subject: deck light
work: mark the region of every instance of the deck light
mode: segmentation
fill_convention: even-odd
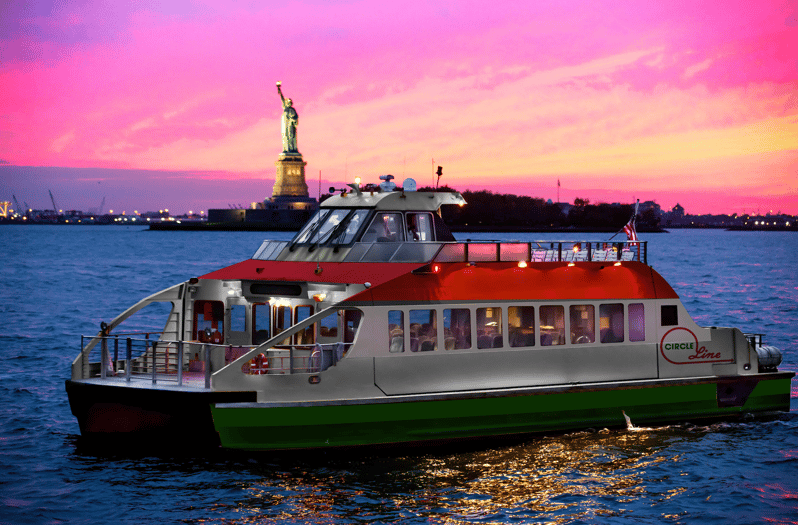
[[[313,299],[317,302],[322,302],[325,300],[326,296],[326,294],[324,293],[318,293],[313,295]]]
[[[614,262],[614,266],[621,266],[621,262],[620,261],[615,263]]]
[[[521,268],[525,268],[528,266],[526,261],[522,261],[524,260],[518,262],[518,267]]]
[[[575,263],[574,262],[571,262],[567,265],[570,267],[576,266],[575,265]]]

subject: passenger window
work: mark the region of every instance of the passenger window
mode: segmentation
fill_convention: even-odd
[[[413,241],[428,242],[433,240],[433,233],[432,218],[430,213],[406,213],[407,227],[407,241]]]
[[[437,350],[437,327],[436,310],[410,310],[409,314],[410,330],[410,350],[414,352],[417,351],[432,351]]]
[[[615,343],[624,341],[624,309],[623,304],[619,303],[613,304],[600,304],[600,339],[601,343]]]
[[[446,350],[459,349],[467,349],[471,348],[471,334],[470,309],[444,309],[443,313],[444,331],[444,346]]]
[[[271,308],[269,304],[258,303],[253,305],[252,324],[253,322],[253,332],[252,337],[254,345],[259,345],[266,341],[270,338],[270,310]]]
[[[404,242],[404,231],[402,217],[401,213],[378,213],[372,221],[360,241],[366,243],[375,242]]]
[[[388,336],[389,352],[394,353],[399,353],[404,352],[404,329],[403,312],[398,310],[392,310],[388,312]]]
[[[564,310],[564,306],[540,306],[540,330],[541,346],[561,345],[565,343]]]
[[[343,310],[344,332],[344,343],[350,344],[354,342],[362,316],[362,312],[358,310]],[[349,346],[346,346],[345,352],[348,351]]]
[[[224,321],[224,304],[220,301],[198,300],[194,302],[194,322],[193,339],[203,342],[219,344],[223,343]],[[210,337],[207,336],[206,329],[210,329],[211,333]]]
[[[534,307],[530,306],[522,306],[520,307],[508,307],[508,317],[509,343],[511,347],[527,347],[535,345]]]
[[[291,310],[290,306],[274,306],[274,333],[275,335],[279,334],[290,327],[292,323],[291,320]],[[287,338],[277,344],[287,345],[290,344],[290,338]]]
[[[245,305],[232,305],[230,309],[230,330],[236,332],[246,332],[246,309],[247,309]]]
[[[487,308],[477,308],[476,312],[477,322],[478,348],[499,348],[503,347],[501,308],[497,307],[489,307]]]
[[[325,317],[320,321],[320,325],[319,332],[320,337],[331,338],[338,338],[338,328],[339,314],[336,312],[334,312]]]
[[[678,325],[678,311],[676,305],[661,305],[661,326],[673,326]]]
[[[571,344],[576,344],[595,343],[594,305],[572,305],[570,308],[570,320]]]
[[[645,334],[645,311],[643,303],[633,303],[629,305],[629,310],[628,314],[629,318],[629,333],[630,341],[644,341],[646,337]]]
[[[311,344],[315,343],[314,325],[311,325],[295,334],[295,344],[302,345]],[[306,319],[312,315],[313,311],[313,307],[309,305],[303,305],[295,307],[295,314],[296,324]]]

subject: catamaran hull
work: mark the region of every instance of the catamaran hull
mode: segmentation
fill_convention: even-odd
[[[773,373],[754,377],[705,378],[696,380],[647,381],[622,384],[526,389],[500,393],[487,391],[465,394],[436,395],[350,401],[278,403],[216,403],[211,409],[214,424],[223,448],[258,450],[321,448],[453,440],[494,436],[506,436],[597,427],[625,426],[624,411],[636,425],[647,425],[789,411],[791,373]]]
[[[150,444],[163,447],[173,443],[175,447],[194,446],[198,447],[219,446],[219,441],[210,412],[210,405],[220,402],[242,402],[255,400],[255,392],[216,392],[134,387],[66,380],[66,388],[72,413],[77,418],[82,438],[115,444],[122,439],[135,442],[143,446]]]

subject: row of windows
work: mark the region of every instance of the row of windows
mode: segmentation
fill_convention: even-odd
[[[305,225],[292,242],[296,244],[331,244],[346,245],[352,243],[356,238],[369,214],[369,209],[330,209],[322,208],[317,212],[316,216]],[[435,240],[434,217],[431,212],[382,212],[375,215],[362,235],[360,242],[366,243],[377,242],[430,242]]]
[[[471,309],[465,308],[443,309],[443,320],[442,342],[446,350],[469,349],[473,347],[472,334],[476,336],[476,347],[480,349],[491,348],[502,348],[506,343],[511,347],[527,347],[595,343],[620,343],[626,340],[637,342],[645,340],[645,307],[641,302],[625,305],[621,303],[599,304],[599,314],[597,323],[594,304],[568,306],[568,333],[566,334],[566,308],[560,305],[550,305],[537,307],[531,306],[513,306],[506,308],[508,334],[503,334],[503,307],[476,308],[474,320]],[[437,309],[410,309],[407,316],[409,337],[405,337],[405,311],[392,309],[388,314],[388,346],[391,353],[438,350],[439,338]],[[475,332],[472,332],[472,322],[475,322]]]
[[[250,305],[231,305],[229,312],[229,328],[231,332],[250,333],[252,345],[258,345],[279,334],[293,325],[306,319],[314,313],[312,305],[299,305],[294,307],[283,305],[272,305],[268,303],[257,303]],[[344,326],[344,342],[352,342],[360,319],[360,312],[354,311],[342,310],[325,317],[315,324],[309,326],[277,344],[307,345],[315,343],[317,338],[339,338],[339,326]],[[220,344],[224,342],[224,305],[222,301],[198,300],[194,302],[194,317],[192,338],[201,342]],[[251,332],[247,326],[247,311],[251,307]]]

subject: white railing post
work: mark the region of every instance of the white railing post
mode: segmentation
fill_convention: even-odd
[[[157,381],[156,375],[157,369],[156,363],[157,363],[156,357],[157,347],[157,341],[152,341],[152,371],[151,375],[152,379],[152,384],[155,385]]]
[[[178,341],[177,346],[178,355],[177,360],[177,380],[178,386],[182,386],[183,376],[183,364],[184,360],[183,347],[183,341]]]
[[[130,382],[131,378],[132,358],[132,340],[129,336],[126,340],[126,358],[125,371],[126,381]]]

